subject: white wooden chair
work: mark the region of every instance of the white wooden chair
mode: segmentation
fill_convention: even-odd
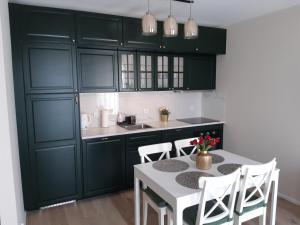
[[[254,218],[259,217],[259,225],[266,225],[266,212],[267,206],[271,185],[272,180],[271,179],[276,167],[276,159],[274,159],[270,162],[265,164],[257,165],[243,165],[241,169],[241,174],[243,178],[240,185],[240,191],[237,202],[234,217],[234,224],[239,225],[246,221],[250,220]]]
[[[193,154],[197,152],[197,147],[193,145],[190,144],[191,141],[197,138],[187,138],[189,139],[184,139],[178,140],[174,142],[175,144],[177,158],[178,157],[182,156],[180,155],[186,156],[187,154],[185,150],[184,149],[189,147],[192,148],[191,152],[188,154]]]
[[[238,189],[238,185],[240,181],[240,168],[234,172],[228,175],[217,177],[199,177],[199,188],[202,188],[201,193],[199,205],[192,206],[184,210],[183,215],[183,220],[184,224],[189,225],[205,225],[203,224],[212,225],[233,225],[233,216],[236,197]],[[171,225],[173,224],[172,218],[172,210],[168,208],[168,224]],[[212,198],[214,200],[207,200]],[[226,197],[228,200],[224,201]]]
[[[158,214],[159,225],[164,225],[164,217],[167,213],[167,203],[159,196],[153,191],[149,188],[144,185],[143,188],[144,188],[143,195],[143,225],[147,225],[147,224],[148,205],[150,205]],[[165,158],[168,159],[170,158],[170,152],[172,149],[172,144],[170,143],[160,143],[162,144],[157,144],[138,147],[138,151],[141,159],[141,163],[152,162],[151,158],[151,155],[158,153],[162,153],[161,154],[158,160],[161,160]]]

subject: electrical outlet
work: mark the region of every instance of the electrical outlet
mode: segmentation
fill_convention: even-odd
[[[144,108],[143,111],[146,115],[147,114],[149,113],[149,109],[148,108]]]

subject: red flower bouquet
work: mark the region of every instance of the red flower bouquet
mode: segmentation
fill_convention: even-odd
[[[200,152],[206,152],[210,150],[214,147],[220,142],[220,138],[212,138],[211,136],[207,135],[205,136],[201,136],[198,138],[191,141],[190,144],[196,146],[199,153]]]

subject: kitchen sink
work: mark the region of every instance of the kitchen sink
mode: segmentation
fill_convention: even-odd
[[[152,126],[142,123],[141,124],[129,125],[119,125],[122,127],[126,129],[127,130],[136,130],[145,129],[152,128]]]

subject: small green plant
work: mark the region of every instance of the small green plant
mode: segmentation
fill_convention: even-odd
[[[160,115],[169,115],[170,113],[170,112],[166,107],[162,107],[158,110],[160,111]]]

